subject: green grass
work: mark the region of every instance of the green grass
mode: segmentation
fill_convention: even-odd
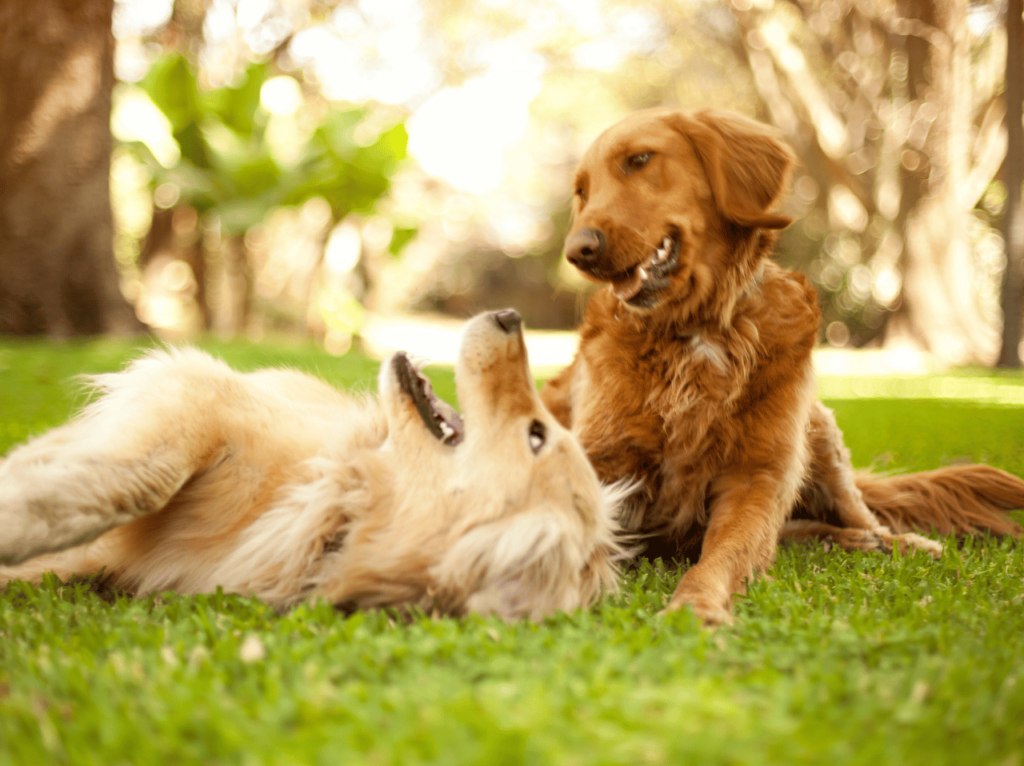
[[[700,629],[689,614],[656,615],[679,576],[674,568],[644,561],[626,577],[622,591],[588,611],[508,625],[485,618],[397,620],[380,611],[345,617],[322,603],[279,615],[256,600],[221,595],[104,600],[83,586],[48,581],[39,589],[17,584],[0,593],[0,765],[61,763],[476,764],[1020,764],[1024,755],[1024,546],[981,538],[948,546],[943,560],[850,553],[813,546],[784,548],[771,572],[738,601],[736,626],[712,632]],[[851,398],[830,400],[859,466],[922,470],[967,456],[1024,474],[1024,408],[987,402],[976,400]],[[136,347],[127,341],[51,344],[2,341],[0,345],[0,450],[60,422],[83,398],[71,375],[120,368]],[[305,346],[207,345],[239,368],[279,363],[316,372],[338,384],[372,389],[376,365],[353,354],[337,360]],[[450,373],[430,372],[443,396],[451,397]],[[826,396],[846,382],[822,381]]]

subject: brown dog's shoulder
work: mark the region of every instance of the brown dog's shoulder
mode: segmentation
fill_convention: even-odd
[[[777,308],[784,310],[788,308],[818,312],[818,303],[817,292],[809,278],[805,274],[782,267],[773,260],[764,260],[759,282],[760,292],[765,302],[774,303]]]
[[[809,360],[810,352],[817,340],[821,316],[816,289],[805,275],[785,269],[770,261],[764,264],[763,276],[757,289],[750,297],[748,315],[758,328],[762,347],[767,356],[805,357]]]
[[[555,418],[564,428],[571,429],[572,425],[572,411],[571,390],[572,378],[575,368],[575,361],[545,382],[540,394],[542,402]]]

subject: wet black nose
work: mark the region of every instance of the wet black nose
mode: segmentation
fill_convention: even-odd
[[[518,312],[513,309],[507,309],[493,313],[494,320],[503,331],[510,334],[517,331],[521,328],[522,320]]]
[[[585,271],[592,271],[599,263],[605,252],[606,242],[604,235],[600,230],[593,228],[585,228],[579,230],[570,236],[565,244],[565,256],[567,260],[579,269]]]

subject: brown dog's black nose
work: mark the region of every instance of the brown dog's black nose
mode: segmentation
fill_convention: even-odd
[[[503,331],[510,334],[520,329],[522,324],[522,320],[518,312],[513,309],[507,309],[501,311],[495,312],[493,316],[496,322]]]
[[[593,228],[583,228],[571,235],[565,243],[565,256],[567,260],[579,269],[585,271],[592,271],[604,254],[606,246],[605,237],[600,230]]]

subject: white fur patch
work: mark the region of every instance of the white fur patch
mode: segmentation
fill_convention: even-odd
[[[702,333],[695,333],[691,339],[691,348],[693,352],[693,357],[695,361],[706,361],[713,365],[724,373],[728,371],[728,363],[725,349],[704,337]]]

